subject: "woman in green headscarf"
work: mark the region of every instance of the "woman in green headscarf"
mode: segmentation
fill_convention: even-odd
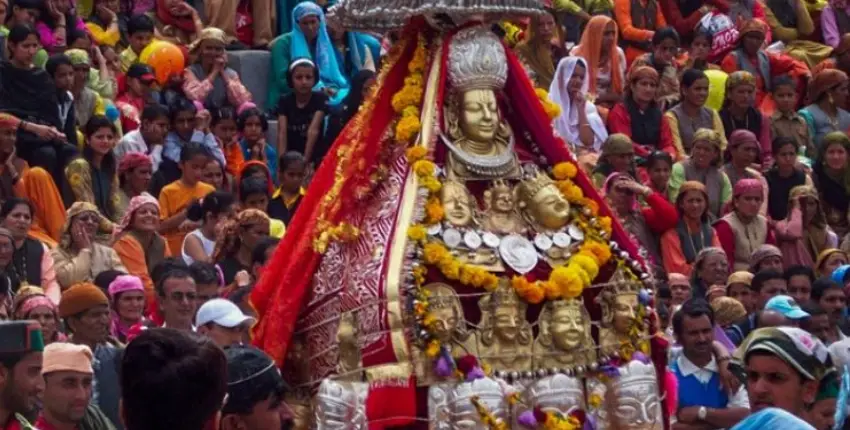
[[[84,127],[92,116],[97,115],[105,115],[106,105],[101,96],[87,85],[91,68],[90,58],[86,51],[79,49],[70,49],[64,53],[69,58],[74,69],[74,82],[71,90],[74,100],[74,111],[78,127],[80,128]]]
[[[601,189],[607,178],[613,173],[617,172],[626,173],[632,176],[632,178],[637,178],[636,173],[634,148],[631,138],[624,134],[616,133],[609,136],[603,144],[600,156],[598,162],[592,172],[592,180],[597,189]]]
[[[818,156],[813,168],[813,177],[829,225],[839,237],[843,237],[850,229],[850,221],[848,221],[848,206],[850,206],[850,166],[848,166],[848,153],[850,153],[850,138],[844,132],[832,132],[824,136],[818,152]]]

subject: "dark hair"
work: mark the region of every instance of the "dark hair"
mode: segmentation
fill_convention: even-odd
[[[101,272],[95,276],[93,283],[105,293],[109,298],[109,285],[119,276],[123,275],[127,275],[127,273],[121,271],[115,270],[106,270]]]
[[[753,291],[759,293],[765,282],[778,279],[785,280],[783,273],[776,270],[771,269],[767,270],[760,271],[754,275],[751,284],[751,288]]]
[[[779,136],[774,138],[772,142],[772,152],[775,156],[784,146],[791,145],[795,147],[795,151],[798,147],[797,143],[795,139],[789,136]]]
[[[681,88],[690,88],[697,81],[701,79],[708,79],[704,71],[696,69],[691,68],[684,71],[682,75],[681,82]]]
[[[234,345],[225,349],[228,363],[228,399],[222,410],[222,416],[231,414],[248,415],[257,404],[265,400],[271,400],[271,405],[275,406],[282,401],[286,388],[285,383],[276,368],[272,359],[260,350],[250,346],[242,345]]]
[[[16,207],[20,205],[24,205],[28,207],[31,215],[34,214],[34,206],[30,200],[22,198],[16,197],[10,197],[5,200],[0,208],[0,219],[5,219]]]
[[[827,315],[826,310],[817,303],[809,301],[811,302],[802,305],[801,308],[807,313],[811,316]]]
[[[279,171],[284,172],[291,165],[295,163],[300,162],[305,163],[306,159],[302,153],[295,151],[288,151],[280,156],[279,161]]]
[[[63,65],[72,66],[72,64],[68,56],[64,54],[54,54],[49,57],[47,62],[45,66],[45,69],[51,77],[55,77],[57,71],[59,66]]]
[[[668,152],[662,151],[654,151],[646,158],[645,167],[650,170],[655,164],[662,161],[666,163],[671,166],[675,163],[672,157]]]
[[[1,366],[7,369],[11,372],[16,365],[25,358],[27,354],[28,354],[34,351],[30,351],[26,352],[4,352],[0,353],[0,366]]]
[[[57,28],[58,23],[54,17],[50,12],[49,7],[49,0],[41,1],[39,20],[53,30]],[[67,34],[67,46],[70,45],[70,30],[76,27],[77,17],[74,12],[74,8],[71,8],[68,12],[64,14],[66,25],[67,23],[68,28],[66,28]]]
[[[153,33],[155,25],[153,20],[145,14],[138,14],[130,17],[127,24],[127,34],[131,36],[138,32],[149,32]]]
[[[775,93],[780,86],[791,86],[796,95],[796,84],[794,80],[790,76],[786,75],[781,75],[771,81],[772,91]]]
[[[153,328],[145,331],[127,345],[122,357],[119,371],[124,423],[128,430],[153,430],[166,429],[203,430],[220,409],[227,391],[227,362],[223,351],[208,338],[167,328]],[[191,407],[186,407],[186,399],[191,399]]]
[[[173,123],[176,119],[179,113],[184,112],[190,112],[194,115],[197,114],[197,108],[193,102],[183,96],[178,96],[173,99],[170,103],[168,107],[170,114],[170,121]]]
[[[165,292],[164,287],[165,282],[170,279],[192,279],[194,282],[194,279],[190,270],[189,267],[179,269],[175,268],[171,270],[164,273],[161,278],[159,282],[155,284],[155,290],[158,296],[163,297],[165,296]]]
[[[239,173],[239,179],[240,181],[252,176],[257,172],[261,172],[264,178],[270,177],[270,173],[266,165],[262,164],[251,163],[251,164],[244,167]]]
[[[84,133],[85,137],[90,137],[102,128],[108,128],[117,135],[118,131],[114,123],[104,116],[100,115],[93,115],[90,119],[86,124],[84,129]]]
[[[232,206],[234,202],[234,198],[231,193],[222,191],[215,191],[205,196],[201,201],[197,201],[187,209],[187,219],[194,221],[205,221],[207,214],[218,215],[224,212]]]
[[[315,65],[311,65],[308,63],[302,63],[295,67],[291,67],[287,69],[285,78],[289,88],[294,88],[294,82],[293,78],[294,72],[296,68],[304,67],[308,67],[312,70],[313,74],[314,81],[318,81],[318,71]],[[291,61],[293,62],[302,58],[298,58]]]
[[[239,193],[240,199],[243,203],[250,195],[259,194],[263,194],[270,198],[268,182],[266,179],[254,177],[248,177],[239,182]]]
[[[658,285],[658,290],[657,288],[656,296],[661,299],[672,299],[672,292],[667,282],[663,282]]]
[[[247,120],[253,117],[259,117],[261,123],[262,129],[264,132],[268,131],[268,121],[263,112],[256,108],[248,108],[243,111],[238,115],[237,124],[237,128],[240,132],[244,131],[246,124]]]
[[[674,41],[677,46],[681,44],[681,40],[679,35],[676,30],[672,27],[663,27],[655,31],[651,40],[652,46],[657,46],[661,44],[664,40],[670,39]]]
[[[801,265],[795,265],[790,267],[785,270],[784,275],[786,281],[790,281],[791,278],[795,276],[806,276],[813,284],[816,278],[814,271],[810,267]]]
[[[162,285],[166,279],[173,277],[181,278],[190,277],[189,268],[181,257],[167,257],[155,265],[150,271],[151,280],[154,284],[157,294],[161,296],[164,295],[164,290],[162,289]],[[178,276],[171,276],[171,272],[177,272]]]
[[[31,35],[35,35],[38,40],[39,36],[37,32],[34,28],[29,25],[25,24],[17,24],[11,28],[7,36],[7,42],[17,44],[24,41]]]
[[[118,132],[115,125],[107,118],[101,115],[93,115],[85,126],[84,133],[87,143],[90,141],[90,137],[103,128],[109,128],[117,139]],[[110,180],[115,177],[117,169],[117,161],[113,152],[109,151],[103,157],[101,168]],[[82,154],[84,159],[91,161],[94,157],[94,151],[88,143],[83,148]],[[106,207],[101,209],[108,218],[113,218],[116,214],[111,213],[111,204]],[[90,169],[95,169],[91,162],[89,165]]]
[[[236,111],[232,107],[226,106],[227,107],[222,107],[210,109],[211,117],[211,126],[215,126],[222,121],[227,120],[231,120],[235,122],[237,118]]]
[[[256,264],[265,265],[267,262],[265,254],[269,248],[275,247],[279,244],[280,240],[276,238],[270,237],[266,237],[261,240],[254,248],[252,251],[252,264]]]
[[[189,162],[193,158],[200,155],[204,156],[208,158],[213,158],[211,151],[206,147],[198,143],[194,142],[189,142],[181,147],[180,162],[183,163]]]
[[[710,322],[713,327],[715,318],[713,310],[707,301],[701,298],[695,298],[685,301],[681,307],[673,316],[672,324],[674,333],[677,337],[677,338],[681,336],[683,328],[684,317],[697,318],[703,316],[708,316]]]
[[[68,29],[67,40],[65,45],[70,47],[77,39],[85,38],[89,38],[89,42],[93,42],[89,36],[88,33],[83,30],[78,29],[75,27]]]
[[[146,104],[142,112],[141,119],[143,121],[153,121],[162,118],[170,119],[169,112],[167,107],[157,103]]]
[[[195,261],[189,266],[189,270],[192,277],[196,284],[212,284],[219,285],[219,280],[218,271],[214,264],[200,261]]]
[[[9,5],[8,11],[11,12],[14,6],[23,9],[36,9],[40,10],[44,4],[44,0],[13,0]]]
[[[710,30],[705,27],[701,25],[698,25],[694,32],[692,39],[692,42],[698,38],[706,38],[711,46],[713,39],[713,35]]]
[[[815,302],[819,301],[826,293],[829,289],[836,289],[843,292],[842,286],[838,283],[829,278],[822,277],[814,281],[813,285],[812,283],[811,300]]]

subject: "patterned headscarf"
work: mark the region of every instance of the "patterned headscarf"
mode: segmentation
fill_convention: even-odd
[[[97,215],[99,219],[102,217],[97,206],[89,202],[81,201],[76,201],[66,210],[66,220],[62,230],[59,245],[61,249],[69,249],[71,245],[70,233],[72,224],[76,216],[87,212],[91,212]]]
[[[806,185],[801,185],[793,187],[789,194],[789,208],[792,201],[802,198],[814,200],[817,204],[816,213],[809,223],[803,226],[804,230],[804,241],[813,259],[823,250],[827,248],[828,228],[827,220],[820,202],[820,198],[817,191],[814,187]],[[786,218],[790,221],[791,215],[790,210]]]
[[[723,144],[721,134],[713,129],[705,128],[699,128],[693,135],[692,141],[694,143],[698,141],[703,141],[708,143],[717,149],[718,156],[712,163],[713,166],[720,161]]]
[[[217,42],[223,45],[227,45],[227,37],[224,31],[215,27],[206,27],[198,34],[198,38],[190,45],[189,49],[190,53],[195,53],[205,41],[212,41]]]
[[[731,94],[731,90],[735,88],[740,85],[749,85],[755,87],[756,85],[756,80],[754,76],[750,73],[746,71],[740,70],[732,73],[728,75],[726,82],[726,91],[725,93],[727,96]]]
[[[88,53],[84,49],[68,49],[64,53],[69,59],[72,65],[72,66],[85,65],[90,66],[91,64],[90,58]]]
[[[119,177],[125,173],[134,170],[139,167],[146,166],[152,167],[153,163],[151,157],[143,152],[129,152],[124,155],[119,163],[117,170]]]
[[[754,273],[758,272],[757,267],[761,262],[770,257],[778,257],[782,258],[782,253],[776,246],[768,244],[763,244],[752,253],[749,260],[749,266],[750,272]]]
[[[822,377],[831,366],[831,362],[828,350],[824,344],[814,336],[803,330],[795,327],[768,327],[758,329],[752,332],[739,348],[735,351],[733,363],[740,368],[745,368],[748,357],[753,353],[759,351],[768,353],[780,359],[799,372],[805,379],[817,381]]]
[[[318,90],[327,87],[335,88],[337,92],[332,99],[331,105],[335,105],[342,101],[348,93],[350,86],[348,79],[343,75],[337,60],[336,50],[328,32],[325,17],[321,7],[311,1],[304,1],[295,6],[292,12],[292,27],[290,43],[291,59],[309,58],[316,63],[319,74],[319,78],[314,89]],[[315,59],[304,35],[300,29],[299,23],[305,16],[316,16],[319,20],[319,26],[315,48]]]
[[[738,181],[735,185],[733,189],[733,198],[736,198],[748,193],[755,192],[762,194],[763,192],[763,185],[761,181],[757,179],[747,178]]]
[[[219,225],[217,233],[218,238],[213,255],[213,260],[218,261],[223,258],[232,255],[238,250],[241,245],[241,231],[251,226],[263,223],[270,224],[270,217],[264,212],[257,209],[245,209],[235,216],[235,218],[227,220]]]
[[[6,113],[0,113],[0,129],[10,129],[8,128],[16,129],[20,124],[20,119],[10,114]]]
[[[657,83],[660,78],[658,72],[653,68],[649,66],[639,66],[631,69],[628,74],[628,80],[630,84],[635,82],[641,79],[649,79],[653,80]]]
[[[737,129],[730,134],[729,141],[729,149],[733,149],[743,144],[748,143],[755,143],[760,152],[761,149],[758,139],[752,131],[745,129]]]
[[[28,319],[30,312],[35,308],[43,306],[49,308],[56,316],[58,311],[56,306],[45,294],[42,288],[34,286],[26,286],[21,288],[15,298],[13,307],[15,319]]]
[[[824,93],[834,88],[849,79],[846,73],[837,69],[829,68],[818,71],[809,82],[808,89],[808,98],[810,103],[816,103]]]
[[[742,37],[749,33],[758,33],[762,35],[762,36],[766,36],[767,30],[765,26],[760,20],[756,19],[752,19],[744,22],[741,27],[740,32],[740,36]]]
[[[154,205],[159,212],[160,208],[158,200],[146,192],[141,194],[132,198],[129,203],[126,211],[120,222],[113,232],[113,240],[117,239],[124,232],[130,228],[135,212],[143,206],[149,204]]]

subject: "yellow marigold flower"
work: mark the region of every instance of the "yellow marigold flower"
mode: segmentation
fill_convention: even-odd
[[[595,257],[600,267],[607,263],[612,258],[612,253],[608,245],[597,241],[586,241],[582,247],[582,251],[586,251],[592,253]]]
[[[531,304],[538,304],[542,302],[545,297],[545,293],[543,289],[536,284],[530,284],[530,288],[525,291],[524,299]]]
[[[589,405],[593,408],[597,408],[601,405],[603,400],[601,396],[595,393],[590,396],[589,401]]]
[[[430,314],[425,315],[424,319],[422,324],[427,327],[430,327],[434,325],[437,321],[436,317],[433,316],[435,315],[428,313]]]
[[[577,270],[573,267],[566,268],[562,267],[558,267],[553,273],[554,276],[556,271],[561,271],[554,279],[551,275],[549,280],[553,282],[560,288],[562,297],[567,298],[575,298],[581,295],[584,288],[584,285]]]
[[[430,193],[433,194],[439,192],[442,186],[441,182],[432,176],[428,176],[420,178],[420,186],[429,190]]]
[[[484,289],[489,292],[495,291],[498,286],[499,278],[493,274],[487,273],[483,286]]]
[[[577,169],[575,165],[571,162],[561,162],[554,166],[553,171],[554,178],[558,180],[562,180],[571,179],[575,177],[577,173]]]
[[[598,203],[594,200],[586,197],[584,205],[590,210],[592,216],[596,216],[598,215],[599,207]]]
[[[562,189],[564,196],[569,202],[576,203],[580,203],[584,197],[583,192],[579,186],[570,183],[570,185],[566,188],[565,193]]]
[[[432,242],[424,245],[423,249],[424,259],[427,264],[435,264],[440,261],[443,257],[448,252],[444,246],[438,243]]]
[[[423,146],[418,145],[408,148],[406,151],[406,155],[409,163],[413,163],[424,158],[428,154],[428,150]]]
[[[421,225],[413,225],[408,228],[408,237],[412,240],[418,242],[424,241],[427,237],[427,230]]]
[[[600,269],[597,263],[594,258],[580,253],[580,254],[572,256],[569,263],[579,266],[583,271],[587,273],[590,279],[595,279],[598,274]]]
[[[433,224],[441,221],[444,217],[444,209],[438,196],[432,196],[427,202],[425,206],[426,224]]]
[[[460,276],[460,272],[461,264],[458,262],[453,260],[442,264],[440,268],[442,272],[448,279],[453,280],[458,280]]]
[[[418,161],[413,164],[413,169],[416,174],[421,177],[426,176],[433,176],[435,172],[436,166],[432,161],[422,159]]]
[[[434,358],[438,356],[440,352],[440,345],[439,341],[435,340],[433,340],[428,343],[426,350],[426,355],[431,358]]]
[[[587,287],[591,285],[592,279],[586,271],[580,266],[576,264],[571,261],[567,268],[577,275],[579,279],[582,286]]]
[[[558,285],[553,282],[549,281],[539,283],[544,292],[547,299],[550,300],[556,300],[560,298],[562,293]]]
[[[612,222],[611,218],[606,216],[607,217],[600,217],[599,220],[599,225],[602,230],[608,234],[611,234],[612,228]]]
[[[395,135],[397,141],[405,143],[411,142],[421,128],[421,124],[418,116],[405,116],[396,124]]]

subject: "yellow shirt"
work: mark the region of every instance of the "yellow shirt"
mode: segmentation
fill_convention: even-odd
[[[131,47],[128,47],[120,53],[120,57],[122,72],[126,73],[129,69],[131,65],[139,61],[139,56],[133,51]]]
[[[215,190],[214,187],[203,182],[199,182],[193,187],[188,186],[180,179],[169,184],[162,189],[159,198],[161,218],[163,220],[170,218],[179,213],[186,208],[192,200],[199,200]],[[187,232],[181,232],[176,228],[163,234],[167,242],[172,255],[180,255],[182,248],[182,244]]]

